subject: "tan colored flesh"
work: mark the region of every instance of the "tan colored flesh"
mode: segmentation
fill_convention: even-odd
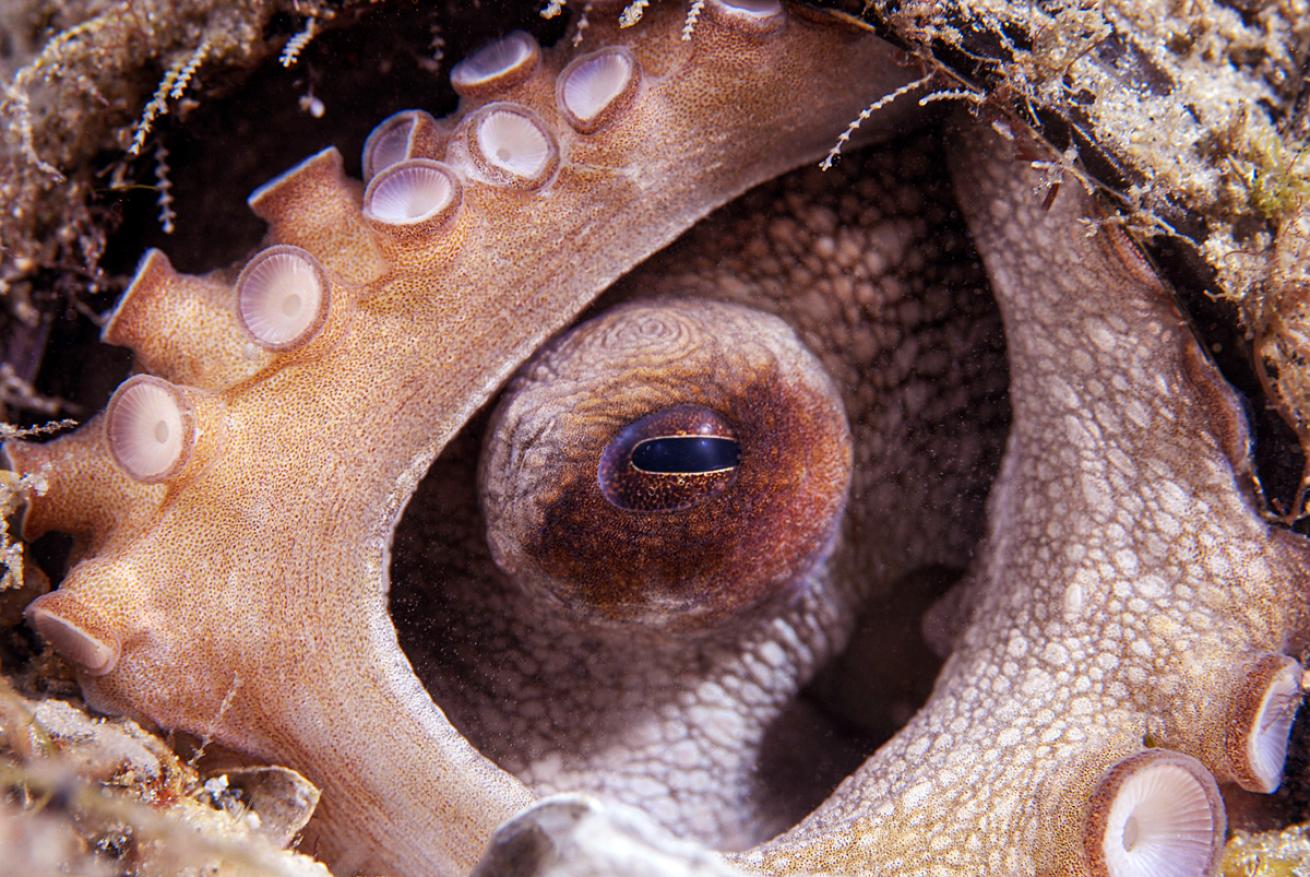
[[[177,282],[155,262],[111,325],[108,337],[133,341],[152,372],[220,392],[226,414],[226,443],[209,466],[162,486],[135,486],[116,472],[94,422],[52,445],[8,448],[20,471],[45,471],[52,487],[28,512],[31,530],[74,530],[82,560],[61,587],[89,617],[72,622],[122,644],[120,659],[106,675],[81,680],[91,701],[302,768],[326,789],[313,837],[339,868],[414,874],[467,872],[496,826],[532,797],[457,734],[413,677],[385,612],[392,526],[431,459],[520,363],[613,281],[711,209],[756,183],[826,151],[836,132],[873,96],[913,79],[885,46],[791,18],[780,32],[749,38],[705,16],[685,44],[678,9],[665,3],[635,30],[591,34],[630,46],[643,66],[642,90],[625,114],[591,137],[574,134],[554,110],[553,75],[570,60],[567,49],[549,50],[515,99],[545,118],[562,145],[560,173],[535,194],[470,183],[458,218],[418,253],[383,248],[359,215],[360,184],[342,177],[339,155],[327,150],[257,194],[251,206],[271,223],[270,239],[314,252],[343,292],[324,332],[302,350],[255,359],[247,372],[221,310],[176,307]],[[785,836],[737,859],[754,870],[870,873],[892,862],[903,873],[1081,873],[1081,817],[1104,770],[1152,738],[1204,760],[1220,747],[1232,687],[1216,686],[1210,669],[1252,652],[1275,652],[1304,633],[1305,546],[1268,530],[1245,495],[1241,412],[1198,349],[1164,289],[1117,232],[1085,233],[1097,209],[1069,182],[1044,209],[1038,171],[986,126],[966,126],[954,159],[959,198],[1006,319],[1016,425],[990,506],[990,532],[961,601],[953,654],[928,705],[814,814]],[[830,87],[834,81],[862,82],[860,93]],[[462,162],[457,133],[444,158]],[[191,362],[200,349],[219,366]]]
[[[629,46],[648,76],[629,112],[592,137],[575,134],[555,110],[553,77],[570,59],[567,46],[546,52],[532,79],[496,97],[521,103],[547,122],[562,148],[559,172],[538,193],[468,181],[449,247],[425,247],[413,261],[385,258],[359,213],[360,184],[342,177],[339,155],[328,149],[254,194],[250,204],[270,225],[269,242],[301,246],[323,263],[334,286],[333,310],[322,333],[302,349],[254,359],[245,374],[229,320],[191,320],[187,306],[144,307],[155,296],[171,301],[184,289],[159,260],[150,261],[109,336],[150,347],[148,364],[167,379],[200,381],[220,392],[226,413],[226,438],[219,459],[170,483],[143,516],[137,489],[75,493],[70,483],[86,471],[114,467],[104,446],[82,432],[40,449],[13,448],[15,460],[44,462],[58,505],[35,499],[31,516],[46,528],[85,528],[97,552],[62,584],[123,644],[113,671],[82,683],[95,705],[195,733],[300,769],[325,788],[317,824],[318,850],[340,867],[402,874],[463,873],[475,862],[494,827],[530,800],[529,792],[467,745],[423,691],[399,651],[386,611],[388,547],[396,517],[433,456],[522,360],[611,282],[720,203],[792,166],[821,155],[864,98],[825,85],[831,75],[887,91],[914,77],[881,41],[799,19],[762,41],[704,21],[696,43],[680,41],[681,14],[669,7],[633,30],[590,33]],[[445,159],[470,174],[466,149],[452,141]],[[190,363],[195,350],[218,359],[217,369]],[[163,678],[186,679],[183,687],[160,686]]]

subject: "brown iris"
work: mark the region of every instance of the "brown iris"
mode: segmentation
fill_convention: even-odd
[[[669,407],[642,417],[623,428],[605,448],[598,465],[598,483],[605,498],[617,508],[647,512],[671,512],[689,509],[721,493],[734,482],[740,460],[741,448],[730,426],[717,412],[699,405],[684,404]]]

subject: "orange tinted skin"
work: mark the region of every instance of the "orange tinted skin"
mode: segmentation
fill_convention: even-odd
[[[79,677],[92,704],[198,734],[303,770],[326,789],[315,831],[318,851],[343,868],[404,874],[467,872],[500,822],[533,799],[534,792],[472,746],[422,690],[400,655],[386,609],[388,545],[396,520],[427,465],[518,366],[610,284],[723,201],[819,154],[869,99],[913,79],[886,45],[793,15],[776,31],[745,33],[710,13],[687,44],[678,10],[664,3],[632,31],[594,23],[588,40],[629,45],[647,75],[630,111],[588,139],[570,130],[553,107],[553,77],[573,56],[565,40],[509,98],[531,106],[563,144],[560,171],[541,191],[510,190],[471,175],[459,216],[424,246],[380,242],[359,213],[361,185],[342,176],[339,156],[327,151],[260,190],[251,206],[270,223],[269,242],[303,246],[325,266],[337,295],[322,334],[301,351],[249,356],[220,280],[177,276],[157,254],[148,258],[105,335],[133,346],[143,367],[174,382],[211,391],[223,404],[225,443],[209,466],[162,485],[137,484],[117,471],[103,442],[103,417],[48,445],[8,445],[14,468],[46,474],[51,489],[31,502],[25,536],[58,529],[76,534],[76,564],[52,606],[73,630],[119,649],[111,671],[93,665]],[[952,652],[929,703],[818,810],[785,834],[735,858],[744,867],[768,873],[796,871],[935,873],[943,860],[964,872],[1084,874],[1089,801],[1106,769],[1140,750],[1144,734],[1222,774],[1215,752],[1241,681],[1222,671],[1247,657],[1305,645],[1306,546],[1260,521],[1248,493],[1240,408],[1197,349],[1166,290],[1106,237],[1088,237],[1083,221],[1100,214],[1074,184],[1043,205],[1039,177],[991,127],[965,124],[951,142],[958,199],[1006,322],[1014,428],[989,509],[990,528],[952,617],[942,620]],[[856,264],[817,217],[807,269],[837,286]],[[456,133],[444,157],[463,164],[469,152]],[[82,643],[68,657],[104,654]]]
[[[682,42],[680,12],[667,7],[631,31],[597,21],[576,50],[567,39],[546,52],[526,82],[462,102],[441,158],[465,177],[461,209],[435,236],[418,241],[375,234],[361,212],[362,183],[345,177],[339,154],[327,149],[255,192],[249,203],[269,225],[267,243],[300,246],[320,262],[330,282],[332,307],[320,334],[298,350],[252,352],[222,280],[178,275],[158,253],[148,257],[105,332],[109,341],[130,344],[142,366],[163,379],[211,392],[225,427],[223,446],[210,463],[163,485],[142,485],[119,474],[103,442],[103,417],[55,443],[7,447],[14,468],[45,473],[51,489],[31,502],[25,537],[56,529],[76,533],[75,565],[60,587],[59,611],[70,626],[120,646],[112,671],[80,676],[88,700],[101,709],[204,735],[261,758],[297,767],[325,789],[314,827],[318,852],[334,865],[402,875],[463,873],[471,868],[497,825],[533,798],[527,787],[476,751],[449,723],[402,660],[387,613],[388,541],[401,509],[429,463],[466,420],[544,340],[567,325],[605,287],[719,204],[785,170],[818,157],[864,99],[822,85],[831,72],[891,89],[915,76],[878,40],[822,22],[793,18],[768,40],[707,16],[698,43]],[[603,44],[625,44],[643,67],[643,90],[625,114],[594,134],[575,133],[556,108],[555,78],[573,57]],[[538,187],[510,185],[481,169],[466,121],[492,100],[508,101],[537,115],[560,153],[558,167]],[[774,99],[779,88],[804,99],[785,106]]]

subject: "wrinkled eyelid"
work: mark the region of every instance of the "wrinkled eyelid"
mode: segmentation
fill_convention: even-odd
[[[726,302],[673,298],[615,305],[545,346],[521,371],[494,411],[479,471],[481,507],[493,563],[545,613],[562,613],[574,623],[696,636],[756,613],[778,612],[815,581],[812,572],[825,559],[847,501],[852,463],[851,435],[842,400],[822,363],[784,320],[766,311]],[[601,412],[576,402],[584,392],[599,402]],[[536,446],[546,450],[531,466],[521,464]],[[665,458],[657,463],[642,459],[647,452]]]

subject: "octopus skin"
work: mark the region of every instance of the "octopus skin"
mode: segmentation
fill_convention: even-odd
[[[720,204],[821,154],[864,104],[919,77],[888,45],[789,8],[711,1],[686,42],[680,12],[659,6],[632,30],[594,22],[581,46],[542,50],[518,38],[455,75],[466,102],[449,121],[412,114],[382,124],[365,159],[368,188],[348,179],[330,148],[257,191],[250,204],[270,224],[268,246],[238,270],[184,277],[151,252],[104,334],[134,350],[140,369],[101,416],[56,442],[6,446],[12,467],[48,482],[27,508],[23,534],[72,533],[76,563],[59,588],[29,609],[31,623],[75,666],[89,702],[300,769],[325,788],[312,842],[340,872],[467,873],[501,823],[550,792],[579,788],[647,808],[670,829],[724,849],[729,862],[750,872],[1136,874],[1142,857],[1167,855],[1179,874],[1210,874],[1225,833],[1219,781],[1264,793],[1278,785],[1305,649],[1306,546],[1256,514],[1242,414],[1146,260],[1114,229],[1088,233],[1098,207],[1071,184],[1045,205],[1022,155],[1040,148],[1015,126],[959,120],[945,158],[968,235],[928,190],[876,172],[858,199],[782,185],[778,223],[758,234],[717,221],[622,281],[606,310],[554,341],[599,295]],[[599,381],[634,421],[688,401],[713,413],[740,379],[779,393],[742,406],[778,435],[822,436],[817,481],[832,493],[749,572],[750,595],[681,590],[662,570],[577,577],[538,534],[559,532],[595,553],[599,537],[569,523],[607,510],[573,474],[623,425],[587,395]],[[770,732],[822,730],[794,695],[848,646],[861,606],[891,606],[919,566],[969,564],[967,578],[930,613],[934,642],[950,654],[926,705],[809,814],[754,780]],[[700,533],[743,484],[752,510],[796,507],[809,483],[750,468],[756,434],[744,434],[732,485],[691,484]],[[398,582],[392,605],[433,611],[429,643],[401,645],[388,614],[393,533],[422,480],[414,511],[432,544],[396,543],[396,555],[426,555],[434,585]],[[1006,367],[989,338],[988,286],[1004,323]],[[879,122],[884,133],[909,124],[901,100]],[[601,79],[569,89],[570,77],[600,67]],[[475,417],[521,366],[493,413]],[[1008,369],[1009,433],[997,378]],[[607,746],[640,728],[648,745]],[[268,299],[290,277],[297,296]],[[790,266],[779,253],[812,253]]]
[[[548,348],[515,378],[486,425],[476,424],[441,454],[412,501],[394,541],[392,605],[402,644],[427,688],[459,729],[483,751],[542,793],[584,789],[640,807],[667,828],[717,848],[750,847],[800,819],[859,752],[843,750],[841,729],[796,694],[848,642],[866,605],[886,617],[877,627],[888,651],[918,637],[918,613],[894,609],[899,582],[924,566],[963,566],[981,531],[982,508],[1007,421],[999,320],[940,175],[934,179],[932,137],[854,157],[837,172],[802,171],[761,189],[701,223],[693,234],[651,260],[602,297],[594,317]],[[569,478],[595,482],[597,448],[627,421],[670,404],[705,404],[733,422],[746,454],[781,436],[788,460],[823,449],[824,432],[811,422],[799,443],[786,442],[786,424],[757,425],[755,414],[786,397],[776,387],[809,381],[847,413],[854,465],[850,472],[839,536],[819,563],[802,565],[803,593],[786,605],[685,631],[695,607],[677,607],[671,630],[647,615],[640,626],[580,623],[576,595],[546,599],[525,584],[512,525]],[[738,558],[720,556],[734,519],[779,538],[749,512],[711,501],[713,540],[694,549],[698,597],[725,577],[740,595],[755,578]],[[625,527],[627,515],[590,515],[549,541],[565,541],[572,556],[611,555],[642,534]],[[827,267],[812,255],[821,228],[848,232],[844,269]],[[781,317],[815,358],[793,363],[778,339],[756,354]],[[876,677],[892,690],[904,668],[889,661],[860,675],[870,691]],[[812,267],[818,296],[794,296],[790,278]],[[912,271],[897,266],[911,243],[937,254]],[[651,590],[650,560],[624,559],[617,568],[642,570]],[[745,459],[732,493],[752,495]],[[840,202],[846,183],[862,192],[860,204]],[[758,372],[781,361],[791,367],[764,381]],[[808,483],[821,483],[821,461],[807,463]],[[794,497],[780,507],[789,522],[799,517]],[[673,541],[684,549],[697,535],[680,532]],[[854,216],[879,217],[857,231]],[[912,344],[932,355],[904,357]],[[895,203],[885,195],[909,183]]]

